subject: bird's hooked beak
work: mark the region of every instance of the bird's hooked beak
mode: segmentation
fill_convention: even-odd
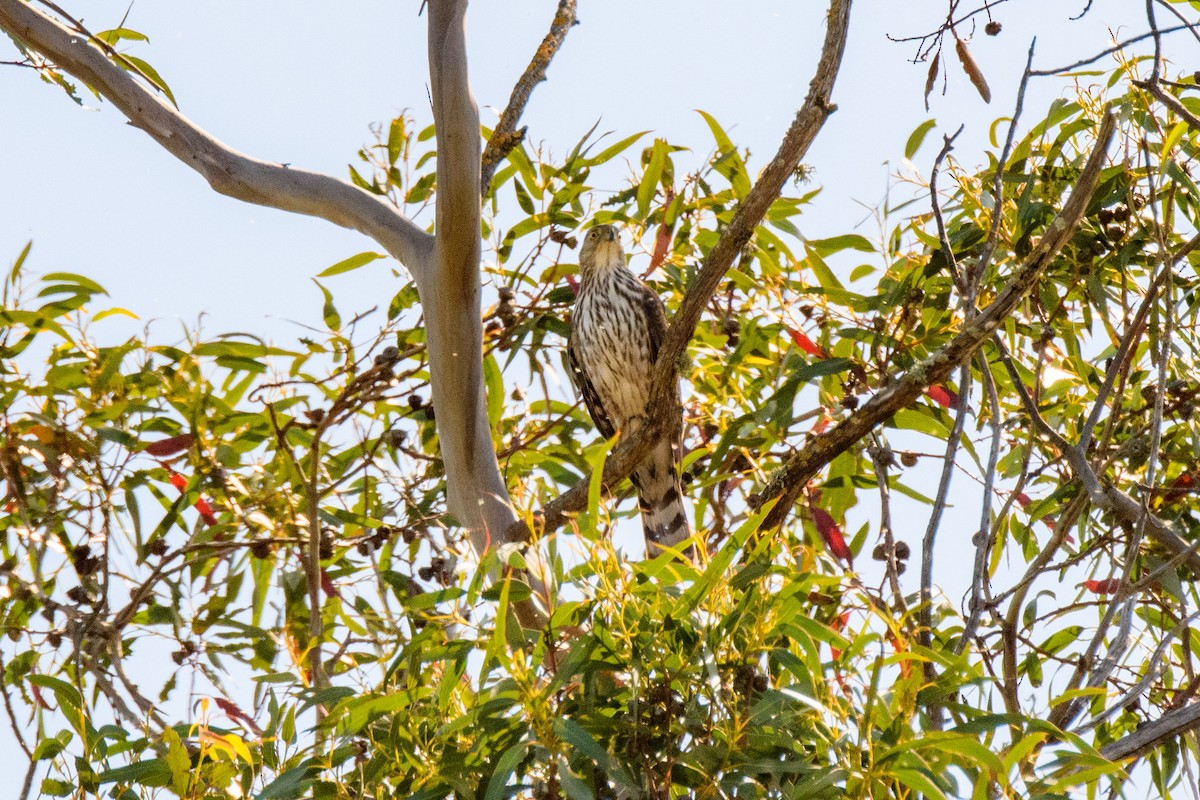
[[[609,226],[607,226],[602,233],[603,238],[607,241],[611,242],[617,240],[616,230]]]

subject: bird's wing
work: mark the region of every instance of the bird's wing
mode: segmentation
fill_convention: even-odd
[[[650,353],[652,361],[656,361],[662,344],[665,338],[668,326],[664,304],[656,292],[643,283],[641,305],[645,320],[650,343]],[[676,464],[680,462],[682,455],[682,405],[679,392],[678,379],[676,379],[675,396],[675,404],[678,410],[675,418],[679,421],[670,429]]]
[[[664,304],[658,294],[647,286],[642,284],[641,303],[650,342],[650,355],[652,360],[656,360],[667,330],[667,323]]]
[[[616,430],[606,413],[600,398],[585,370],[576,350],[573,335],[568,339],[568,358],[571,375],[583,398],[588,411],[596,427],[604,438],[609,439],[616,435]]]

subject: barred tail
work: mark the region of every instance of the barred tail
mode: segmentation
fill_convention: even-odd
[[[636,469],[631,477],[637,490],[647,543],[649,557],[654,557],[665,547],[674,547],[693,536],[682,498],[682,488],[671,443],[665,440],[658,444],[649,457]]]

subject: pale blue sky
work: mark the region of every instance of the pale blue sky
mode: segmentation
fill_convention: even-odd
[[[35,240],[28,266],[35,272],[68,271],[88,275],[109,288],[113,303],[130,309],[168,338],[206,313],[209,333],[239,330],[265,334],[287,344],[303,332],[288,321],[317,322],[320,302],[309,277],[349,255],[376,247],[368,239],[321,221],[250,206],[214,194],[201,179],[124,121],[110,106],[90,98],[85,111],[23,69],[0,69],[0,264],[9,264],[28,240]],[[254,156],[345,176],[358,148],[370,140],[369,127],[408,107],[422,126],[429,121],[423,20],[415,16],[419,1],[358,0],[352,3],[210,0],[137,0],[126,23],[152,39],[132,51],[154,65],[172,88],[184,114],[233,147]],[[740,144],[752,150],[752,171],[767,160],[805,94],[823,31],[824,3],[696,0],[581,0],[580,21],[525,111],[531,139],[562,153],[595,123],[623,134],[645,129],[706,153],[712,139],[694,109],[710,111]],[[1038,65],[1055,66],[1109,45],[1109,28],[1124,35],[1143,29],[1141,2],[1097,0],[1083,22],[1068,23],[1086,1],[1016,0],[995,10],[1005,30],[994,39],[979,32],[970,46],[991,84],[994,102],[987,107],[952,63],[948,95],[934,94],[928,114],[921,103],[926,66],[906,63],[916,48],[885,39],[932,30],[945,12],[945,0],[863,0],[853,11],[849,49],[834,97],[840,107],[806,159],[825,191],[800,224],[813,238],[851,230],[883,196],[910,132],[925,118],[937,117],[941,133],[967,123],[956,154],[965,164],[979,164],[991,120],[1010,113],[1030,37],[1039,35]],[[485,124],[491,124],[549,24],[556,0],[477,0],[468,15],[472,81]],[[382,264],[331,280],[343,314],[369,307],[394,291]],[[117,25],[127,3],[63,3],[95,30]],[[10,775],[25,768],[6,724],[0,724],[0,764]],[[1062,87],[1045,80],[1033,87],[1027,107],[1031,120]],[[1196,41],[1179,37],[1168,44],[1184,63],[1195,63]],[[928,143],[916,162],[926,174],[936,149]],[[113,319],[113,337],[141,329]],[[17,57],[7,43],[0,45],[0,61]],[[860,232],[874,237],[869,221]],[[977,490],[960,480],[964,494]]]
[[[314,319],[318,304],[309,277],[348,255],[373,247],[365,238],[318,221],[242,204],[217,195],[198,177],[99,101],[82,110],[26,71],[1,70],[5,113],[0,118],[0,262],[12,259],[28,239],[34,239],[32,270],[84,272],[108,287],[115,301],[143,317],[192,321],[202,312],[209,314],[210,330],[263,330],[263,318]],[[423,21],[415,16],[417,4],[361,0],[334,14],[327,3],[140,0],[127,23],[152,39],[132,51],[150,61],[170,84],[183,112],[225,142],[251,155],[344,176],[357,148],[370,140],[368,126],[409,107],[421,123],[428,121]],[[710,139],[694,108],[709,110],[762,165],[804,96],[822,31],[824,3],[607,0],[580,4],[580,21],[526,111],[531,137],[563,152],[599,119],[601,130],[651,130],[678,143],[708,148]],[[840,108],[807,157],[826,193],[803,223],[806,233],[842,232],[865,217],[860,202],[877,203],[909,131],[931,114],[948,130],[968,122],[957,155],[973,164],[992,118],[1007,114],[1033,26],[1040,25],[1042,63],[1057,62],[1107,42],[1106,26],[1137,19],[1136,3],[1099,1],[1084,22],[1066,26],[1079,2],[1022,3],[997,10],[1006,27],[1000,37],[977,36],[972,48],[993,87],[994,103],[987,108],[953,65],[948,97],[935,96],[928,116],[921,101],[925,67],[906,64],[914,50],[884,37],[926,31],[936,26],[942,3],[875,0],[855,6],[850,47],[835,96]],[[492,122],[547,27],[555,1],[474,2],[469,19],[472,82],[485,124]],[[344,304],[374,302],[383,266],[341,279],[336,286]],[[114,26],[124,13],[125,2],[91,2],[84,21],[95,28]],[[285,335],[292,327],[270,323],[268,331]],[[932,148],[918,160],[927,168]]]

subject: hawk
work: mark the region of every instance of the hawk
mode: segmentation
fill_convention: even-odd
[[[580,254],[580,279],[570,330],[568,353],[571,372],[597,430],[607,438],[633,429],[646,417],[653,369],[667,326],[664,307],[660,297],[628,270],[616,227],[598,224],[586,232]],[[682,441],[682,409],[676,384],[676,423],[630,476],[637,492],[649,552],[653,555],[663,548],[677,545],[692,536],[682,500],[682,486],[678,468]]]

